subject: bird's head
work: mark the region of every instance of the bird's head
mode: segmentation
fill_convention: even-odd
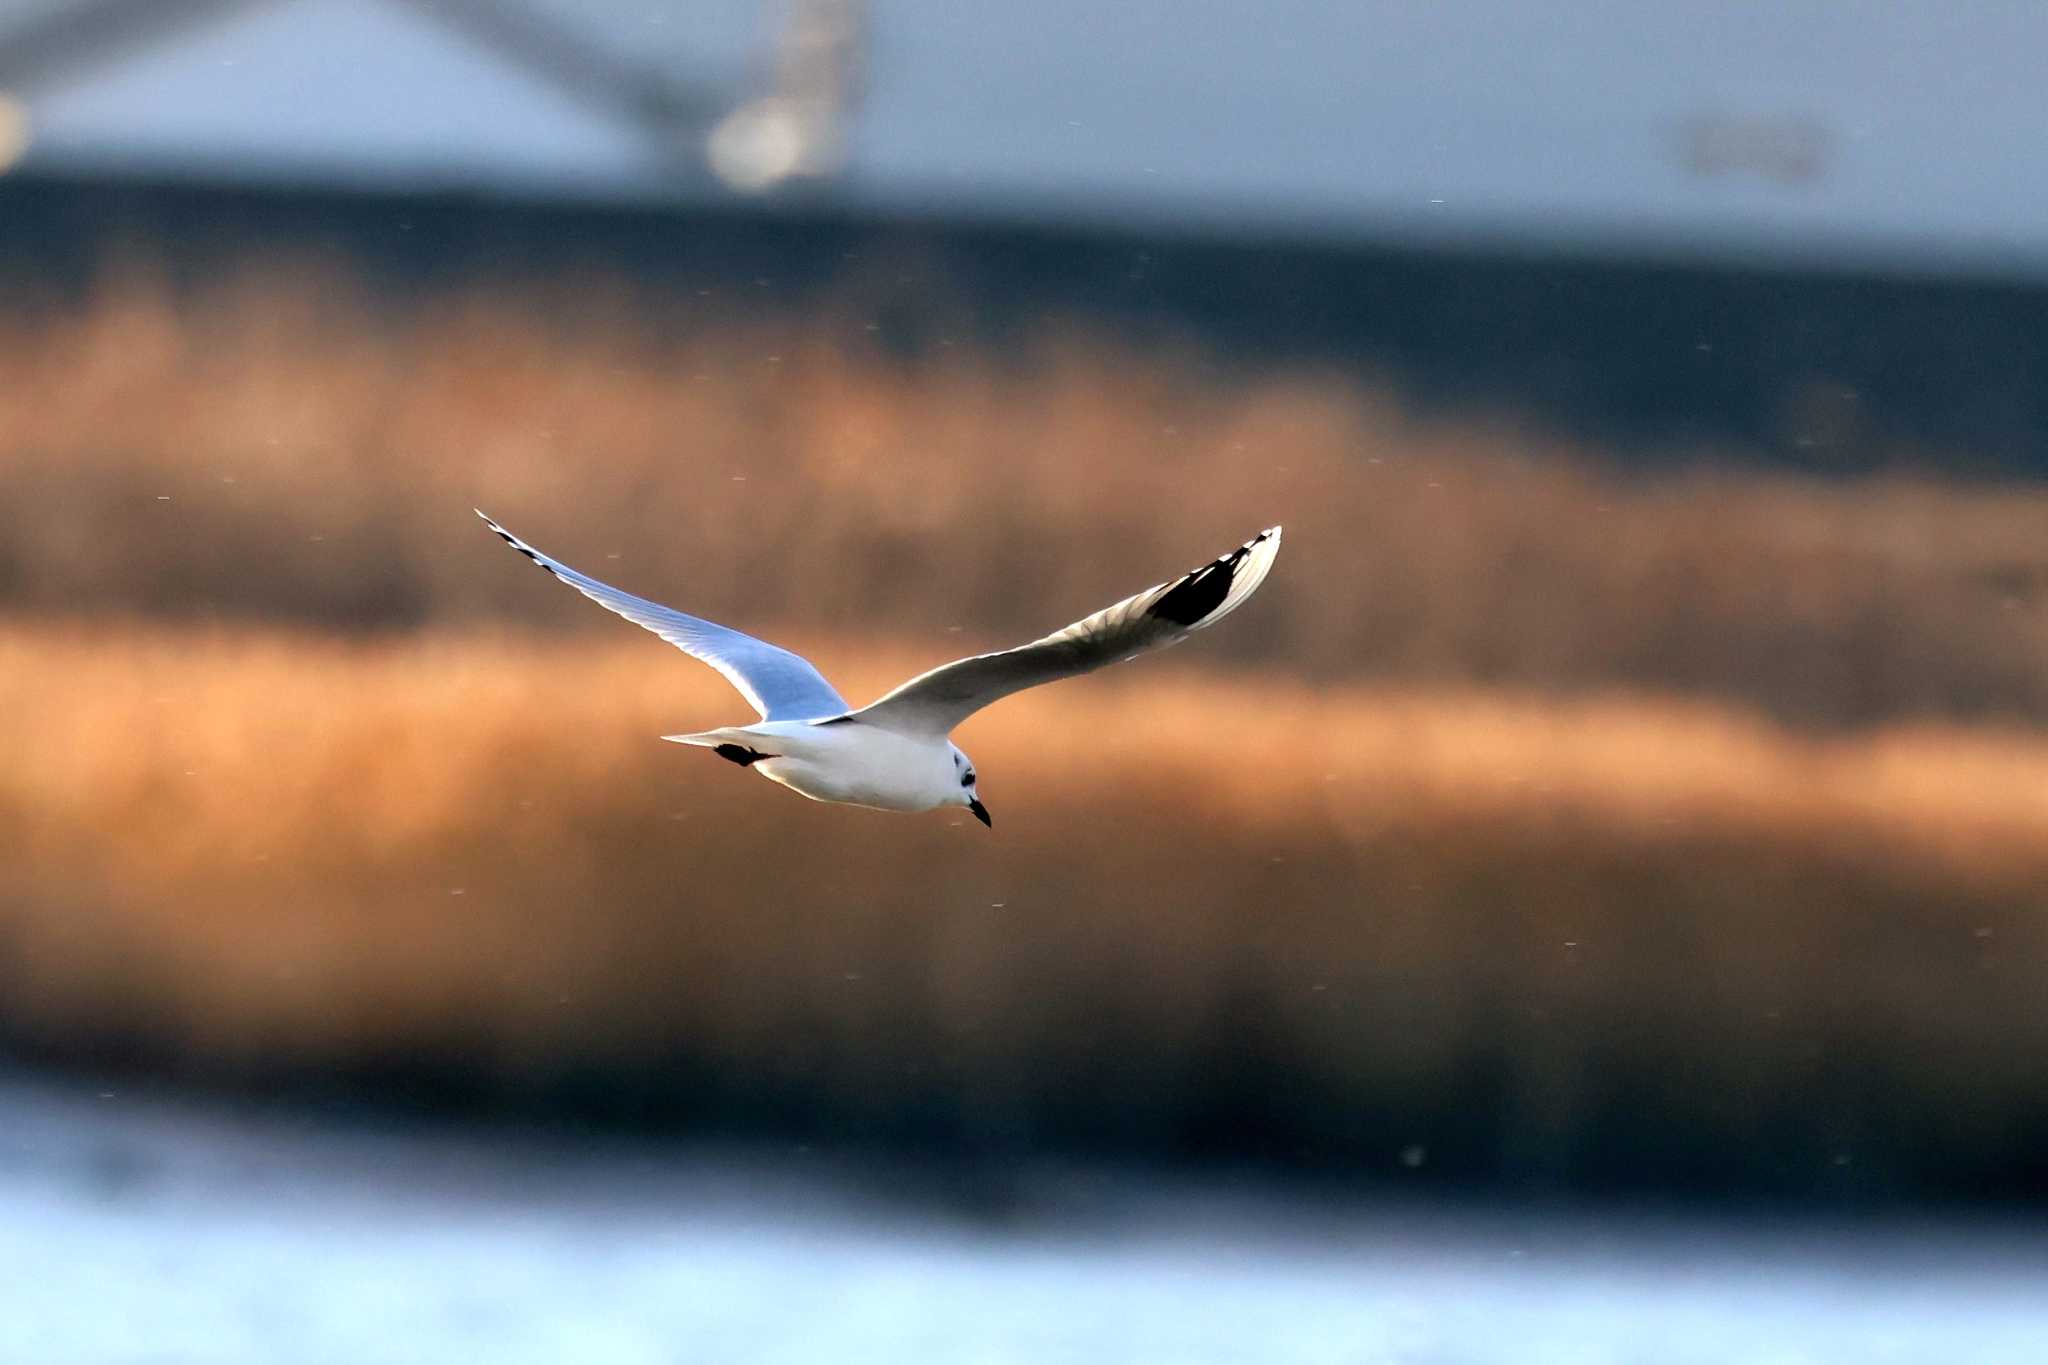
[[[954,771],[955,795],[952,803],[968,808],[984,825],[992,828],[992,821],[987,809],[978,798],[976,770],[972,761],[958,746],[949,744]]]

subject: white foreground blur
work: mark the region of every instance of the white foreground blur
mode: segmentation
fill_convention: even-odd
[[[1049,1172],[1020,1185],[1009,1217],[960,1216],[939,1182],[892,1179],[812,1156],[523,1137],[500,1131],[324,1126],[308,1119],[151,1101],[47,1082],[0,1081],[0,1359],[71,1365],[273,1362],[816,1362],[1440,1362],[1450,1365],[1635,1362],[2005,1362],[2033,1358],[2048,1338],[2048,1237],[2015,1226],[1783,1224],[1760,1228],[1727,1221],[1477,1213],[1410,1202],[1340,1205],[1279,1191],[1090,1171]]]

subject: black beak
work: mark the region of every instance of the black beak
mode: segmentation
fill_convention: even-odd
[[[978,798],[970,798],[969,808],[978,820],[986,826],[992,828],[992,820],[987,809]]]

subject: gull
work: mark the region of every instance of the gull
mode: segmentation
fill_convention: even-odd
[[[949,735],[969,715],[1016,691],[1081,674],[1177,643],[1235,611],[1264,581],[1278,552],[1282,528],[1272,526],[1223,556],[1018,648],[962,658],[914,677],[862,709],[851,708],[809,661],[771,643],[616,589],[539,552],[477,509],[490,531],[555,578],[719,671],[760,715],[758,722],[660,738],[704,748],[812,799],[899,812],[964,806],[987,827],[993,821],[978,795],[976,767]]]

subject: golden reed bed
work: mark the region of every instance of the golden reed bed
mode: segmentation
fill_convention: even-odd
[[[1741,469],[1714,452],[1625,452],[1572,443],[1495,415],[1422,415],[1350,374],[1248,371],[1186,349],[1137,348],[1056,324],[991,351],[964,344],[904,360],[880,352],[857,314],[743,312],[694,297],[635,295],[621,280],[511,281],[396,300],[375,296],[334,260],[272,262],[180,290],[146,268],[115,273],[78,304],[0,316],[0,612],[302,623],[351,630],[512,621],[599,628],[588,606],[516,572],[468,515],[476,503],[567,562],[719,619],[814,630],[877,617],[908,633],[967,624],[1007,643],[1058,625],[1284,521],[1289,551],[1229,654],[1319,681],[1576,692],[1617,688],[1721,698],[1802,724],[1863,725],[1917,716],[2048,722],[2048,494],[2037,487],[1946,484],[1924,452],[1898,477],[1835,482]]]
[[[958,813],[907,818],[819,806],[654,736],[740,713],[716,677],[620,625],[609,638],[437,634],[352,644],[304,633],[186,630],[125,623],[0,631],[0,1024],[15,1047],[246,1078],[396,1069],[472,1095],[523,1102],[575,1095],[610,1112],[860,1134],[916,1133],[985,1148],[1042,1139],[1235,1152],[1394,1171],[1420,1146],[1429,1169],[1570,1181],[1576,1173],[1950,1189],[2035,1178],[2048,1075],[2048,739],[2022,732],[1917,726],[1818,740],[1712,705],[1351,688],[1202,675],[1216,639],[1140,667],[1012,699],[964,731],[997,822],[992,834]],[[782,633],[862,695],[951,650],[944,644],[878,650],[796,627]]]

